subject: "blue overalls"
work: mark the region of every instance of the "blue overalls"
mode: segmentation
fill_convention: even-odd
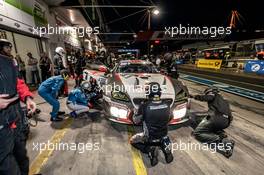
[[[82,92],[80,88],[75,88],[77,89],[73,89],[69,94],[67,102],[70,103],[81,105],[87,106],[88,104],[88,102],[89,96],[87,95],[83,92]]]
[[[51,113],[50,113],[52,118],[56,118],[60,108],[60,104],[57,98],[59,91],[63,85],[64,84],[64,80],[62,76],[60,75],[58,76],[54,76],[48,79],[41,83],[41,84],[38,90],[39,95],[49,103],[53,108]]]

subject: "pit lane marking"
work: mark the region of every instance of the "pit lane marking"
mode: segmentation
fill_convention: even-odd
[[[46,147],[46,149],[40,152],[31,164],[30,167],[29,175],[32,175],[39,174],[39,173],[41,169],[47,162],[49,158],[52,154],[54,150],[54,148],[52,149],[47,149]],[[68,130],[70,125],[72,124],[73,120],[72,118],[69,118],[65,119],[61,127],[62,129],[55,132],[50,141],[51,144],[55,144],[59,143],[64,136],[67,131]]]
[[[135,171],[136,175],[147,175],[147,171],[145,165],[144,165],[142,157],[140,151],[136,149],[132,146],[130,145],[131,150],[130,148],[130,150],[132,155],[133,164]],[[129,141],[130,139],[133,135],[134,132],[135,134],[134,128],[132,126],[128,126],[128,131]]]

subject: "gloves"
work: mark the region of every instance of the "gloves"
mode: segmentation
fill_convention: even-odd
[[[195,95],[194,98],[196,100],[201,100],[200,95]]]
[[[200,95],[195,95],[189,94],[189,98],[194,98],[196,100],[200,100]]]
[[[137,125],[142,122],[143,116],[141,115],[137,115],[137,114],[133,116],[132,119],[133,123]]]

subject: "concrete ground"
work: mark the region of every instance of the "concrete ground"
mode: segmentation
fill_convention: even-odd
[[[171,126],[169,134],[173,143],[175,151],[173,152],[174,160],[171,164],[166,164],[162,152],[159,157],[160,161],[157,166],[151,167],[147,156],[140,153],[136,150],[132,148],[128,142],[133,133],[141,131],[140,127],[136,127],[124,125],[116,124],[106,120],[100,110],[92,109],[89,117],[85,116],[78,119],[71,119],[66,116],[65,122],[57,123],[50,123],[49,118],[50,106],[44,102],[42,98],[36,95],[36,100],[42,112],[39,118],[39,125],[35,128],[31,128],[30,138],[27,145],[31,165],[30,169],[32,174],[55,175],[115,175],[166,175],[179,174],[177,175],[190,174],[216,174],[245,175],[252,174],[259,175],[263,174],[264,168],[264,107],[263,103],[259,103],[251,100],[227,93],[223,93],[224,97],[230,101],[234,116],[233,124],[226,131],[229,136],[236,141],[234,153],[230,160],[221,155],[205,149],[200,151],[195,149],[180,147],[176,150],[180,144],[199,144],[191,135],[192,129],[186,125]],[[184,81],[192,94],[201,93],[205,87],[192,82]],[[191,103],[191,112],[206,110],[206,104],[192,100]],[[60,99],[61,103],[61,109],[69,113],[65,103],[65,99]],[[70,82],[70,87],[73,87],[73,82]],[[59,148],[59,143],[65,144]],[[42,153],[38,150],[42,148]],[[44,148],[49,144],[49,147]]]

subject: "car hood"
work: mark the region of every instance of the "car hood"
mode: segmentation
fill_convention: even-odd
[[[170,79],[167,77],[161,74],[134,74],[128,73],[130,74],[119,74],[120,78],[121,81],[124,87],[125,91],[133,101],[134,98],[145,98],[145,85],[150,82],[156,82],[160,84],[162,92],[161,99],[172,99],[174,102],[175,96],[175,91],[172,83]]]

